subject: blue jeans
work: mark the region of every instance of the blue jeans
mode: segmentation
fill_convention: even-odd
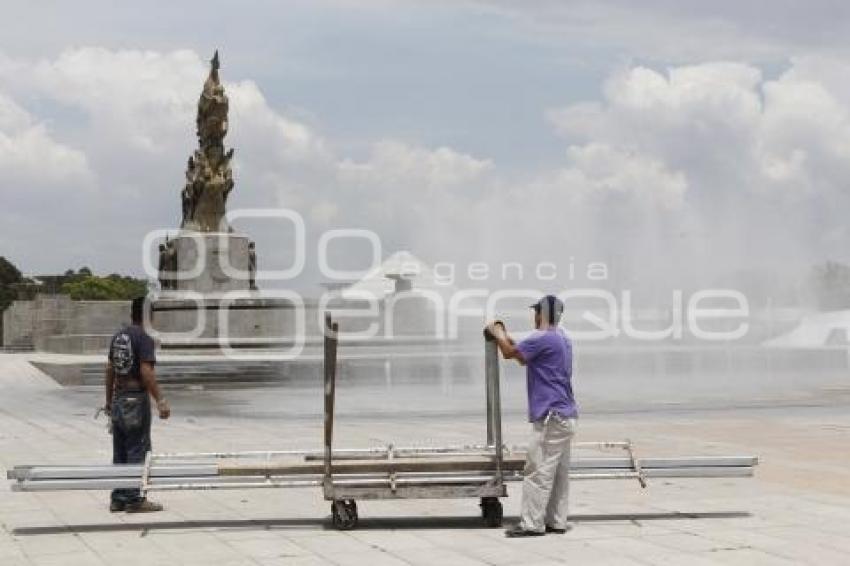
[[[122,391],[117,393],[112,405],[113,464],[140,464],[144,463],[146,455],[151,449],[151,410],[149,396],[146,391]],[[142,502],[144,498],[138,488],[114,489],[111,494],[111,502],[126,504]],[[122,407],[132,406],[137,403],[138,418],[128,420],[122,412]]]

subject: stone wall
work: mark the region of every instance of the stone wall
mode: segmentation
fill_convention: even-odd
[[[30,301],[16,301],[3,313],[3,344],[7,346],[32,346],[38,350],[66,353],[82,353],[102,351],[109,338],[116,329],[129,320],[130,301],[72,301],[67,295],[41,295]]]
[[[2,345],[8,347],[29,347],[33,345],[34,316],[33,301],[14,301],[3,313],[3,338]]]

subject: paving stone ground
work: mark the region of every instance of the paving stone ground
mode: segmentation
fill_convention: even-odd
[[[645,491],[632,481],[573,482],[571,503],[573,528],[568,534],[523,540],[505,540],[502,530],[481,528],[476,500],[359,502],[360,528],[342,533],[329,528],[329,508],[318,489],[157,493],[166,510],[152,515],[109,514],[105,492],[11,493],[9,481],[0,481],[0,565],[166,565],[191,564],[274,565],[441,565],[564,564],[669,565],[849,564],[850,552],[850,376],[847,381],[776,407],[677,407],[656,411],[591,411],[582,415],[578,440],[633,439],[644,455],[758,454],[762,461],[753,479],[654,480]],[[315,448],[321,444],[321,390],[257,389],[237,391],[172,390],[173,419],[154,423],[154,448],[160,452]],[[0,354],[0,473],[17,464],[108,463],[110,446],[103,419],[92,419],[102,394],[96,389],[62,388],[29,364],[27,354]],[[387,444],[460,444],[481,442],[483,421],[478,405],[462,409],[465,392],[436,388],[430,393],[402,389],[363,390],[340,400],[339,445],[360,447]],[[504,423],[507,443],[523,443],[527,428],[519,412],[508,412]],[[512,484],[505,503],[506,522],[515,521],[519,506],[518,484]]]

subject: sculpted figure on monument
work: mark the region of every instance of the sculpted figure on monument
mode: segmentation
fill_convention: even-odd
[[[219,60],[217,50],[211,62],[210,73],[205,82],[199,101],[196,123],[199,146],[187,164],[186,183],[181,195],[183,215],[181,227],[185,229],[207,232],[232,232],[225,219],[227,198],[234,185],[230,162],[233,155],[233,148],[225,153],[223,141],[228,129],[228,113],[229,103],[219,79]]]
[[[195,167],[194,159],[191,155],[188,161],[186,175],[186,181],[183,189],[181,193],[182,209],[182,215],[181,226],[185,226],[187,222],[193,218],[195,202],[195,189],[194,185]]]
[[[177,283],[178,261],[177,251],[174,244],[174,241],[166,241],[166,252],[165,263],[168,274],[168,289],[177,289]]]
[[[198,112],[196,122],[198,139],[202,149],[206,144],[222,143],[228,129],[228,119],[229,101],[220,82],[219,73],[220,64],[217,50],[212,60],[210,73],[204,84],[198,105]]]
[[[257,260],[256,255],[255,244],[253,241],[249,243],[249,290],[257,290],[256,281]]]
[[[158,277],[160,284],[162,290],[169,290],[176,289],[176,282],[175,275],[177,271],[177,252],[174,246],[174,242],[166,239],[165,243],[159,245],[159,254]]]
[[[168,281],[166,277],[167,265],[167,253],[165,244],[159,244],[158,280],[159,279],[161,289],[165,290],[168,289]]]

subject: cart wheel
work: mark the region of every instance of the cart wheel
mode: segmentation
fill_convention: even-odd
[[[358,520],[357,508],[355,500],[334,500],[331,507],[332,515],[332,522],[334,527],[339,530],[350,530],[356,527]]]
[[[358,521],[358,514],[356,502],[355,500],[346,500],[344,504],[345,504],[349,517],[353,522],[352,528],[356,526]]]
[[[480,508],[481,506],[482,517],[484,521],[484,525],[489,528],[494,528],[502,526],[503,512],[503,508],[501,503],[497,497],[486,497],[481,499]]]

